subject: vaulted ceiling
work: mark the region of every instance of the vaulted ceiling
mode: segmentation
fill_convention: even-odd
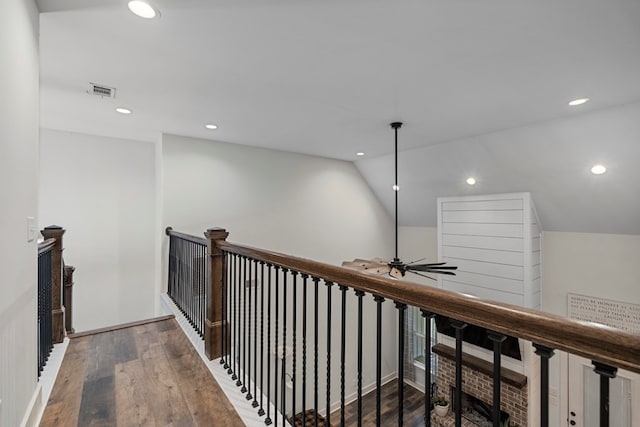
[[[393,134],[388,124],[396,119],[405,123],[400,132],[401,223],[408,225],[435,225],[435,197],[531,190],[545,229],[640,234],[640,182],[634,162],[640,159],[640,64],[640,3],[636,0],[445,1],[427,0],[326,0],[151,0],[162,16],[148,21],[129,13],[126,0],[38,0],[41,16],[41,123],[43,127],[151,141],[163,132],[354,161],[382,202],[391,208]],[[86,94],[90,81],[117,88],[115,100]],[[597,178],[587,171],[593,162],[608,162],[609,172]],[[592,101],[578,107],[567,106],[569,100],[588,96]],[[478,184],[471,188],[463,182],[469,174],[477,176]],[[127,117],[113,112],[120,105],[134,112]],[[220,126],[214,132],[204,128],[206,122]],[[360,160],[354,154],[360,150],[367,154]]]

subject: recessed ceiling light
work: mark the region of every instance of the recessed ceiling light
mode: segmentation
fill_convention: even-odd
[[[571,101],[567,104],[570,106],[578,106],[584,104],[590,100],[589,98],[580,98]]]
[[[365,152],[358,152],[357,151],[356,156],[362,157],[360,156],[365,156]]]
[[[596,164],[591,168],[591,172],[596,175],[600,175],[605,173],[607,169],[606,168],[604,165],[600,164]]]
[[[147,19],[151,19],[155,18],[158,14],[157,10],[152,7],[151,5],[144,1],[138,0],[129,1],[128,6],[129,10],[138,16]]]
[[[393,185],[392,189],[395,191],[399,191],[400,189],[400,187],[396,184],[397,185]]]
[[[469,177],[468,179],[467,177],[466,183],[469,185],[475,185],[476,183],[476,179],[473,177]]]
[[[207,124],[206,123],[205,128],[210,130],[214,130],[218,128],[218,126],[214,124]]]
[[[126,108],[120,107],[119,107],[115,109],[115,111],[121,114],[127,115],[132,114],[132,110]]]

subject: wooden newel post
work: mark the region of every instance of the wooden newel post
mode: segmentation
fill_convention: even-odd
[[[64,307],[62,304],[62,280],[63,264],[62,260],[63,244],[63,236],[66,230],[59,226],[53,225],[45,228],[41,233],[45,239],[55,238],[55,244],[52,250],[51,280],[52,286],[51,294],[52,320],[52,335],[53,343],[59,343],[63,342],[65,336],[64,313]]]
[[[75,332],[72,325],[73,299],[73,274],[75,270],[75,266],[70,266],[64,265],[64,289],[63,302],[65,313],[65,328],[67,334],[71,334]]]
[[[225,229],[219,228],[211,228],[204,233],[207,240],[207,250],[209,258],[208,270],[208,283],[209,289],[206,309],[205,332],[205,353],[210,360],[218,358],[222,356],[222,331],[226,326],[222,319],[223,289],[226,278],[226,262],[223,253],[216,242],[225,241],[229,234]]]

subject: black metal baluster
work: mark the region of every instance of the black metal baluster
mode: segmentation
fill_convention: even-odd
[[[331,384],[331,332],[332,334],[331,325],[331,290],[333,283],[325,280],[325,284],[327,288],[327,336],[326,367],[327,365],[326,374],[326,407],[325,411],[326,415],[325,425],[330,426],[330,406]]]
[[[242,261],[243,266],[242,270],[241,283],[240,281],[242,292],[242,353],[241,351],[242,359],[242,382],[241,393],[247,393],[247,360],[246,356],[247,346],[247,302],[246,293],[247,285],[246,287],[247,267],[247,257],[243,256]]]
[[[534,343],[535,352],[541,359],[541,375],[540,382],[541,380],[540,397],[540,415],[541,413],[540,423],[541,427],[549,427],[549,360],[554,354],[554,350],[548,347]]]
[[[226,327],[227,323],[226,312],[226,288],[228,277],[228,270],[229,269],[225,268],[223,274],[222,291],[221,289],[222,313],[222,328],[221,335],[222,341],[221,346],[222,350],[221,355],[220,364],[224,366],[226,357]],[[223,264],[225,267],[227,266],[227,252],[223,250],[222,254],[223,258]]]
[[[292,392],[292,404],[291,408],[292,418],[292,423],[295,427],[296,405],[296,369],[297,355],[296,356],[297,349],[296,347],[297,341],[297,278],[298,272],[292,271],[293,300],[292,317]]]
[[[241,302],[242,298],[241,277],[241,267],[242,261],[240,256],[237,256],[236,265],[236,297],[237,301],[236,306],[236,361],[235,375],[237,380],[235,385],[239,387],[242,386],[241,375],[240,371],[242,359],[241,358],[242,345],[241,334]]]
[[[314,303],[315,307],[314,314],[314,427],[318,427],[318,405],[319,401],[318,392],[318,327],[318,304],[319,282],[319,278],[313,277],[312,281],[313,279],[315,286],[314,292],[315,294]]]
[[[357,400],[358,398],[357,407],[357,419],[358,427],[362,427],[362,386],[363,364],[363,326],[362,322],[363,310],[363,296],[366,294],[362,291],[356,289],[355,294],[358,299],[358,328],[357,359]]]
[[[303,284],[303,305],[302,312],[303,310],[302,339],[302,407],[301,411],[302,415],[302,426],[304,427],[306,422],[305,412],[306,410],[306,388],[307,390],[306,375],[307,366],[306,359],[306,344],[307,322],[307,292],[308,274],[302,274]]]
[[[455,330],[456,336],[456,388],[454,397],[455,417],[456,426],[461,426],[461,418],[462,410],[461,412],[462,386],[462,344],[463,332],[467,325],[466,323],[452,319],[451,324]]]
[[[233,317],[234,321],[233,332],[233,355],[232,362],[233,369],[232,380],[237,380],[236,384],[238,387],[241,383],[238,374],[238,364],[239,360],[238,351],[238,344],[239,314],[238,309],[239,303],[238,294],[239,290],[238,286],[239,282],[238,277],[238,255],[234,253],[233,264],[233,276],[234,281],[233,285],[234,293],[234,298]]]
[[[421,314],[425,321],[425,385],[424,408],[425,427],[431,427],[431,402],[433,398],[431,394],[431,379],[432,375],[431,368],[431,320],[435,315],[427,310],[421,309]]]
[[[257,328],[257,324],[258,301],[257,297],[258,277],[258,263],[256,260],[252,260],[253,265],[254,277],[253,284],[252,282],[254,293],[254,302],[255,306],[254,311],[254,331],[253,335],[254,339],[254,379],[253,381],[254,389],[252,405],[255,408],[259,406],[257,399],[257,389],[258,377],[257,364],[258,356],[257,337],[258,333]]]
[[[193,264],[193,245],[189,243],[186,243],[187,249],[187,264],[188,280],[186,284],[187,290],[187,298],[186,302],[189,321],[191,325],[194,329],[197,329],[194,320],[195,319],[193,311],[194,299],[194,293],[193,289],[194,285]]]
[[[207,261],[206,247],[201,245],[201,256],[199,264],[198,262],[200,273],[200,293],[201,291],[199,302],[200,300],[200,316],[201,330],[202,338],[204,338],[204,333],[206,321],[206,290],[206,259]],[[226,275],[227,271],[225,267],[223,274],[225,274],[222,292],[225,292],[226,282]],[[223,258],[223,266],[226,266],[226,253]],[[224,297],[222,296],[222,301],[224,304]]]
[[[594,366],[594,370],[600,377],[600,400],[599,404],[600,410],[600,427],[609,427],[610,423],[610,415],[609,411],[610,401],[610,379],[616,378],[617,368],[612,366],[595,361],[591,361]]]
[[[398,426],[403,427],[404,397],[404,345],[405,339],[404,335],[405,331],[405,320],[407,305],[403,303],[395,302],[395,306],[398,310],[398,378],[397,390],[398,400]]]
[[[245,289],[249,286],[248,295],[248,304],[247,321],[248,325],[247,330],[247,355],[248,359],[247,368],[247,382],[245,383],[247,387],[247,395],[245,396],[248,401],[253,399],[251,392],[251,322],[252,306],[251,287],[254,284],[250,282],[252,277],[251,270],[252,263],[250,259],[249,261],[248,276],[245,276],[245,282],[244,280]],[[255,377],[255,370],[254,375]]]
[[[266,425],[270,425],[272,421],[270,417],[271,397],[270,399],[271,393],[271,295],[272,273],[272,265],[267,263],[268,275],[268,285],[267,300],[268,298],[267,307],[268,312],[267,315],[267,400],[266,404],[267,408],[265,423]]]
[[[226,368],[227,374],[231,374],[232,370],[233,330],[234,323],[232,315],[233,311],[233,288],[234,284],[233,279],[233,264],[234,254],[229,253],[228,258],[229,280],[227,286],[227,298],[228,302],[227,307],[227,316],[228,326],[227,330],[228,352],[227,359],[224,367]]]
[[[340,370],[340,413],[341,426],[345,426],[345,372],[346,350],[346,293],[349,287],[342,285],[338,285],[341,292],[341,339]]]
[[[501,364],[502,344],[506,337],[505,335],[492,331],[487,331],[488,337],[493,343],[493,353],[494,357],[493,370],[493,427],[501,427],[500,407],[501,401]]]
[[[376,330],[377,334],[376,343],[376,426],[380,427],[381,423],[381,391],[382,383],[381,385],[382,345],[382,304],[385,300],[383,297],[374,295],[374,300],[376,303]]]
[[[274,413],[274,425],[277,427],[278,421],[277,411],[279,407],[278,404],[278,399],[280,391],[278,387],[279,359],[279,350],[278,346],[279,326],[279,273],[280,267],[276,265],[275,268],[275,332],[274,339],[275,337],[274,349],[275,347],[274,360],[275,371],[274,378],[274,409],[277,413]]]
[[[282,345],[281,372],[281,408],[282,422],[283,426],[286,426],[286,355],[287,351],[286,344],[287,312],[287,277],[288,269],[282,267],[283,277],[283,341]]]
[[[261,296],[260,325],[260,392],[260,403],[258,413],[259,416],[263,416],[265,413],[263,406],[263,400],[264,390],[263,386],[264,374],[264,283],[265,285],[264,276],[264,262],[260,261],[261,278],[260,281]]]

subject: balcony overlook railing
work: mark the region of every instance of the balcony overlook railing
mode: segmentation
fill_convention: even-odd
[[[462,360],[462,334],[468,324],[486,328],[493,343],[493,414],[500,414],[501,344],[507,335],[531,341],[540,360],[540,425],[548,426],[549,360],[557,349],[590,359],[601,378],[600,409],[600,426],[609,426],[608,383],[620,368],[640,374],[640,336],[606,327],[520,307],[471,297],[441,289],[359,272],[310,260],[227,242],[227,231],[220,229],[211,229],[205,232],[208,258],[204,331],[206,352],[210,359],[217,358],[268,425],[286,424],[323,426],[331,425],[332,416],[345,426],[345,405],[352,399],[357,405],[357,418],[359,426],[364,416],[362,405],[365,374],[364,360],[375,361],[376,425],[381,425],[381,390],[386,348],[383,344],[383,323],[394,310],[397,318],[397,376],[396,419],[399,426],[404,424],[404,330],[408,307],[418,308],[426,320],[438,315],[450,317],[456,331],[455,420],[457,426],[461,426]],[[430,426],[431,394],[429,386],[424,397],[424,423]],[[375,351],[370,351],[362,336],[369,331],[375,334]],[[431,358],[430,338],[426,337],[425,361]],[[356,389],[353,397],[346,396],[346,388],[353,383]],[[493,425],[501,426],[499,416],[493,416]],[[430,366],[427,362],[425,378],[431,378]],[[373,311],[375,319],[368,318]]]

